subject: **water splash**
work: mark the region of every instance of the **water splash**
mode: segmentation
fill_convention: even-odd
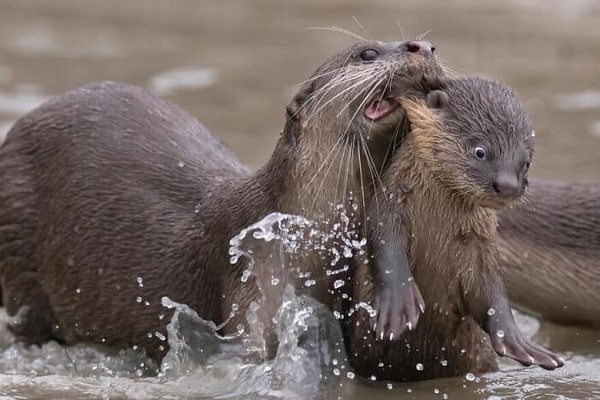
[[[311,398],[337,390],[341,381],[333,372],[335,365],[346,361],[339,324],[325,307],[309,297],[297,296],[289,284],[284,291],[284,300],[275,317],[276,332],[279,343],[276,356],[271,360],[264,360],[264,343],[256,343],[255,338],[262,333],[256,324],[250,325],[249,332],[242,331],[230,336],[220,336],[215,324],[202,319],[190,308],[166,298],[161,302],[167,307],[175,310],[171,322],[167,327],[170,350],[163,360],[161,367],[161,377],[178,381],[178,386],[188,386],[196,388],[194,395],[217,397],[239,397],[254,396],[280,398],[300,397]]]

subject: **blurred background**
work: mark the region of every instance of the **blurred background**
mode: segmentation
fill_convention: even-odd
[[[93,81],[112,79],[142,86],[182,106],[221,138],[253,169],[266,162],[283,126],[284,110],[298,83],[306,79],[326,58],[356,41],[351,36],[325,30],[312,30],[306,28],[338,26],[369,38],[385,40],[405,40],[425,33],[445,63],[460,74],[476,74],[498,79],[515,88],[529,110],[536,128],[537,151],[531,174],[548,179],[600,182],[600,0],[465,0],[445,1],[421,0],[151,0],[0,0],[0,142],[14,121],[51,96]],[[575,398],[592,398],[598,388],[597,333],[590,334],[587,340],[579,330],[564,329],[564,349],[553,341],[554,349],[571,350],[576,341],[578,353],[569,353],[570,363],[559,375],[544,375],[541,370],[523,370],[516,381],[503,375],[478,384],[501,397],[522,398],[528,393],[547,393],[549,387]],[[55,376],[33,382],[28,368],[22,380],[0,375],[0,398],[8,382],[13,382],[12,394],[35,393],[35,398],[84,398],[75,390],[83,381],[62,381]],[[47,359],[48,346],[39,353],[3,353],[0,371],[27,364],[14,359]],[[358,385],[355,398],[396,398],[399,392],[381,391],[374,397],[369,388]],[[426,398],[439,398],[438,382],[411,385],[415,394],[420,386]],[[454,385],[458,398],[466,398],[462,378],[443,384]],[[61,394],[40,395],[58,387]],[[86,391],[99,385],[93,380]],[[130,381],[122,384],[129,391]],[[53,380],[59,383],[46,389]]]
[[[329,56],[354,42],[351,36],[325,30],[312,30],[306,28],[338,26],[371,38],[386,40],[400,40],[428,32],[425,38],[437,45],[437,54],[457,72],[496,78],[515,88],[529,109],[536,127],[537,151],[533,172],[538,177],[599,182],[600,145],[600,2],[595,0],[514,0],[492,1],[468,0],[449,1],[397,0],[255,0],[115,0],[93,1],[71,0],[0,0],[0,139],[17,118],[50,96],[93,81],[110,79],[140,85],[172,100],[195,116],[236,151],[243,161],[256,168],[265,162],[283,125],[284,108],[295,90],[295,85],[305,79]]]

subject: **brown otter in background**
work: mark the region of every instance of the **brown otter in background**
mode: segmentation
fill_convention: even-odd
[[[478,78],[464,78],[446,82],[444,92],[434,91],[427,96],[427,104],[422,100],[401,100],[412,129],[402,143],[383,178],[388,194],[378,208],[383,222],[377,226],[377,236],[383,241],[378,245],[385,255],[376,257],[375,262],[388,264],[390,273],[402,272],[405,287],[419,286],[425,303],[424,313],[415,327],[413,323],[394,341],[374,341],[363,312],[349,326],[349,355],[354,368],[362,375],[397,381],[413,381],[497,370],[495,353],[515,359],[525,365],[537,364],[550,370],[563,365],[563,359],[524,338],[513,318],[499,272],[496,229],[499,209],[519,198],[527,186],[527,173],[533,152],[532,126],[516,95],[502,85]],[[356,302],[369,298],[368,288],[358,278]],[[393,266],[398,253],[408,252],[409,264]]]
[[[330,226],[340,221],[336,205],[349,206],[355,199],[358,207],[351,212],[360,233],[365,208],[371,200],[372,186],[393,150],[395,139],[403,128],[403,113],[395,97],[415,92],[415,84],[424,73],[441,73],[434,59],[431,44],[423,41],[360,43],[329,59],[302,87],[287,108],[287,122],[270,160],[254,175],[204,127],[182,110],[137,88],[117,83],[92,84],[56,97],[20,119],[13,127],[0,150],[0,274],[4,303],[11,316],[21,309],[19,321],[10,327],[18,337],[31,344],[57,338],[68,343],[91,342],[117,346],[143,345],[151,357],[161,359],[168,346],[159,338],[165,335],[169,312],[160,305],[162,295],[188,305],[202,317],[221,325],[236,303],[240,308],[223,332],[234,332],[238,324],[244,324],[248,304],[261,298],[255,281],[239,282],[247,262],[229,265],[228,240],[243,228],[274,211],[298,214]],[[340,298],[330,294],[332,279],[344,279],[344,275],[326,276],[324,265],[337,266],[329,260],[317,256],[301,260],[317,283],[310,294],[333,308]]]
[[[503,210],[500,216],[499,230],[499,245],[502,275],[505,282],[509,298],[516,308],[532,313],[545,320],[561,324],[600,328],[600,189],[599,185],[531,180],[525,202]]]

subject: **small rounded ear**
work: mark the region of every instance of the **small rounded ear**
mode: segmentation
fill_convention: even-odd
[[[439,109],[444,107],[448,105],[449,99],[448,95],[444,92],[440,90],[434,90],[427,94],[426,103],[429,108],[435,109]]]
[[[298,118],[300,109],[309,98],[314,90],[313,82],[308,82],[301,86],[297,93],[294,96],[291,101],[286,107],[286,113],[288,118]]]

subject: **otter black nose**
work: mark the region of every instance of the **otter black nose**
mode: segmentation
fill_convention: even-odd
[[[492,184],[494,190],[499,196],[504,197],[513,197],[518,196],[520,187],[518,179],[516,175],[502,174],[497,176],[495,180]]]
[[[415,53],[431,54],[434,52],[435,48],[430,42],[422,40],[414,40],[406,42],[406,49],[408,52]]]

